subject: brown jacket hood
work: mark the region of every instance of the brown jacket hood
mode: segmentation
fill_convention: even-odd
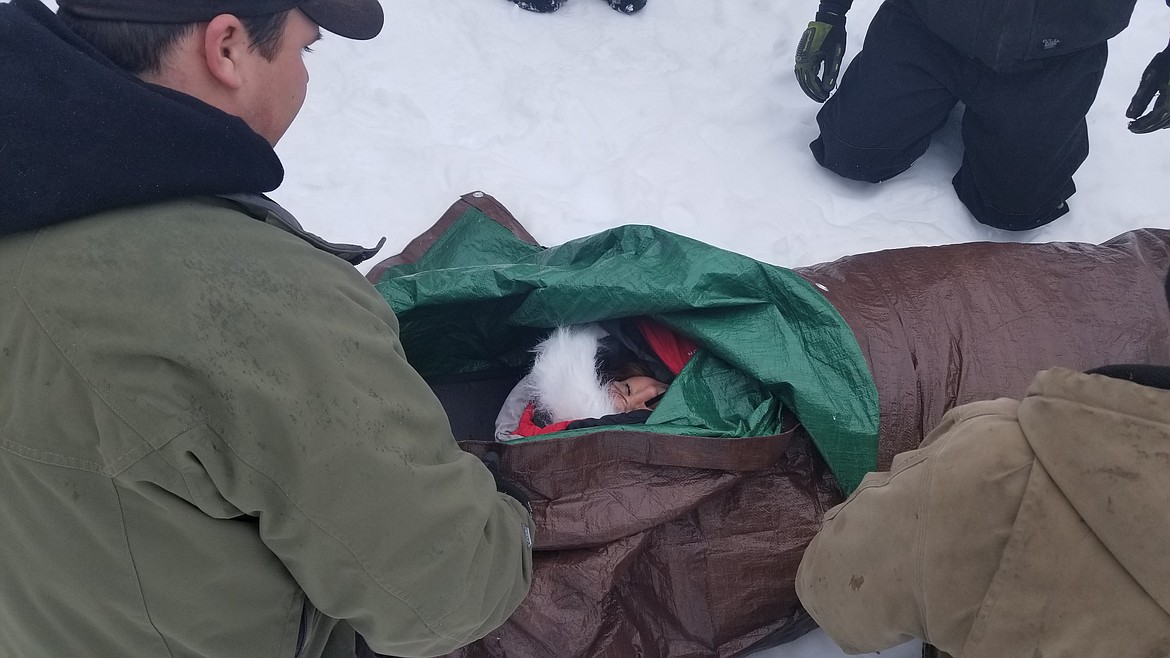
[[[869,474],[848,501],[832,509],[804,555],[796,584],[805,608],[842,648],[858,653],[882,650],[916,637],[960,658],[1123,656],[1170,656],[1170,587],[1163,549],[1170,534],[1166,521],[1170,426],[1170,391],[1097,374],[1057,368],[1037,374],[1022,403],[1005,398],[955,407],[918,449],[896,456],[889,472]]]
[[[1116,559],[1162,609],[1170,613],[1170,561],[1165,558],[1166,547],[1170,545],[1170,523],[1166,523],[1170,502],[1170,391],[1097,375],[1057,369],[1038,374],[1018,411],[1021,430],[1037,458],[1069,503]]]

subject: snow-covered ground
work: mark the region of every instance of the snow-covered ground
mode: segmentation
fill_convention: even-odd
[[[388,27],[373,42],[350,42],[328,35],[309,57],[310,93],[300,117],[278,148],[287,170],[286,183],[272,195],[313,231],[332,240],[369,243],[387,235],[386,256],[426,228],[462,193],[480,189],[497,197],[542,243],[553,244],[625,223],[651,224],[769,262],[796,267],[878,249],[982,240],[1101,241],[1134,227],[1170,226],[1164,207],[1168,199],[1170,131],[1141,136],[1126,131],[1125,107],[1150,56],[1166,47],[1170,11],[1161,0],[1140,0],[1130,29],[1111,42],[1111,60],[1096,104],[1090,113],[1091,155],[1076,177],[1079,192],[1069,201],[1073,211],[1052,225],[1024,234],[1007,234],[976,224],[955,197],[949,182],[962,154],[955,116],[937,137],[932,149],[904,175],[877,186],[841,180],[816,166],[806,146],[816,135],[814,116],[818,106],[799,92],[791,66],[797,39],[816,9],[816,0],[652,0],[637,16],[620,15],[600,0],[570,0],[554,15],[531,14],[504,0],[384,0]],[[758,656],[770,658],[842,655],[818,632]],[[858,0],[849,16],[850,56],[856,53],[879,0]],[[904,645],[882,656],[917,656],[917,645]]]
[[[330,239],[371,243],[386,235],[388,256],[430,225],[462,193],[481,189],[499,198],[543,244],[555,244],[624,223],[648,223],[772,263],[799,266],[886,248],[983,240],[1102,241],[1134,227],[1169,226],[1170,131],[1140,136],[1128,133],[1124,111],[1147,62],[1167,45],[1170,11],[1161,0],[1140,0],[1131,28],[1111,42],[1111,59],[1097,102],[1090,113],[1091,155],[1076,177],[1079,192],[1070,200],[1071,212],[1054,224],[1023,234],[1008,234],[975,223],[954,196],[950,181],[962,155],[956,117],[939,133],[931,150],[903,176],[877,186],[842,180],[815,165],[806,144],[816,136],[814,116],[818,106],[800,93],[791,70],[797,38],[816,10],[816,0],[651,0],[641,14],[620,15],[600,0],[568,0],[559,12],[545,16],[522,11],[506,0],[383,0],[388,22],[383,34],[368,44],[327,37],[310,57],[311,92],[300,117],[278,148],[289,173],[274,197],[299,216],[308,228]],[[841,656],[819,630],[794,643],[760,653],[757,658]],[[879,0],[858,0],[849,16],[850,56],[856,53]],[[920,645],[914,643],[883,652],[882,656],[917,657]]]
[[[769,262],[796,267],[881,248],[978,240],[1103,240],[1135,226],[1167,226],[1165,184],[1170,178],[1170,131],[1138,136],[1126,131],[1125,107],[1150,56],[1166,47],[1170,10],[1161,0],[1140,0],[1131,28],[1111,42],[1111,59],[1098,100],[1090,113],[1091,155],[1075,178],[1080,191],[1070,200],[1072,212],[1048,227],[1023,234],[1004,233],[975,223],[955,197],[949,181],[961,158],[956,120],[945,127],[928,153],[904,175],[877,186],[842,180],[815,165],[806,144],[816,136],[814,116],[818,106],[801,93],[791,72],[796,40],[816,9],[816,0],[651,0],[641,14],[621,16],[600,0],[569,0],[556,14],[529,14],[506,0],[383,0],[389,23],[378,39],[363,43],[327,37],[309,58],[312,81],[303,113],[278,148],[289,172],[275,196],[312,229],[335,239],[372,241],[385,234],[391,252],[432,223],[460,193],[481,189],[497,197],[546,245],[625,223],[649,223]],[[849,16],[850,56],[857,51],[878,0],[857,0]]]

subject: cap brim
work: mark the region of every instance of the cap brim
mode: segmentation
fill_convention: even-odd
[[[361,40],[371,39],[380,33],[384,23],[384,12],[378,0],[309,0],[297,6],[303,13],[324,30],[350,39]]]

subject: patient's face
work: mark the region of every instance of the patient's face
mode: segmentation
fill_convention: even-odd
[[[623,413],[643,409],[650,409],[649,402],[663,393],[667,390],[667,385],[657,380],[647,376],[633,376],[628,378],[614,381],[610,385],[610,394],[614,401],[619,413]]]

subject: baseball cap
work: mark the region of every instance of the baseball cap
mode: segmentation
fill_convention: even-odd
[[[384,14],[378,0],[57,0],[61,9],[79,17],[102,20],[150,23],[193,23],[207,21],[221,14],[230,14],[241,17],[259,16],[277,13],[295,8],[299,9],[311,20],[323,29],[343,37],[359,40],[370,39],[377,35],[383,26]]]

